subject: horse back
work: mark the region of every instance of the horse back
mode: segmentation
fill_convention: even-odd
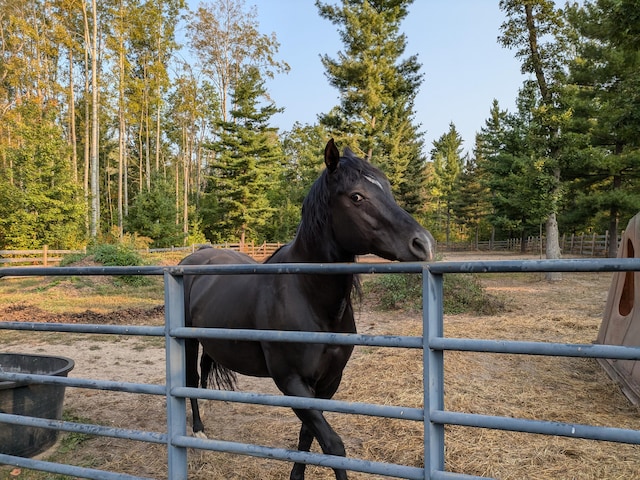
[[[206,247],[198,250],[183,259],[179,264],[182,265],[209,265],[232,264],[258,263],[247,255],[243,253],[226,249],[219,249],[210,247]]]
[[[257,263],[252,258],[243,253],[226,249],[220,249],[209,247],[203,247],[181,260],[178,265],[217,265],[238,264]],[[199,282],[201,288],[205,289],[212,288],[218,276],[214,275],[184,275],[184,291],[186,312],[185,317],[186,326],[193,326],[192,315],[191,317],[192,308],[194,284]]]

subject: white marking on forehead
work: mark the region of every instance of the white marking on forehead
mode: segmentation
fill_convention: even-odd
[[[380,188],[381,190],[385,190],[384,189],[381,183],[375,178],[371,176],[367,175],[363,175],[363,176],[366,180]]]

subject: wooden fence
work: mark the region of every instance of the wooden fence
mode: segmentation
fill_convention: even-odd
[[[545,254],[545,238],[529,236],[525,241],[524,249],[521,248],[521,239],[514,238],[505,240],[493,241],[438,243],[437,251],[500,251],[523,252],[531,254]],[[0,250],[0,266],[4,264],[19,265],[38,265],[47,266],[60,263],[64,255],[86,253],[86,248],[81,250],[57,250],[49,249],[46,245],[40,250]],[[607,257],[611,238],[607,232],[603,235],[596,234],[568,235],[562,235],[560,245],[563,255],[569,255],[593,257]],[[215,248],[229,249],[245,253],[258,261],[262,261],[270,256],[284,244],[280,243],[267,243],[257,244],[253,242],[237,243],[207,244],[197,244],[188,246],[148,249],[138,250],[141,253],[184,252],[186,255],[205,245]]]
[[[11,264],[11,266],[28,265],[34,265],[49,266],[59,264],[62,260],[64,255],[79,254],[86,254],[86,248],[79,250],[67,250],[49,249],[46,244],[43,249],[37,250],[0,250],[0,265],[7,264]],[[257,261],[261,261],[267,258],[283,245],[282,243],[269,243],[265,242],[257,245],[253,242],[243,243],[201,244],[197,244],[189,246],[148,249],[137,250],[141,253],[150,253],[177,252],[184,251],[186,255],[205,245],[215,248],[220,248],[229,249],[245,253],[253,258]]]
[[[61,262],[64,255],[75,254],[82,254],[86,253],[86,248],[81,250],[67,250],[49,249],[46,244],[43,249],[37,250],[0,250],[0,265],[5,264],[13,264],[12,266],[16,266],[15,264],[24,265],[36,265],[49,266],[52,264],[57,264]]]
[[[496,241],[489,241],[450,243],[449,244],[439,243],[438,250],[443,251],[503,251],[522,252],[532,254],[545,254],[546,237],[529,236],[525,241],[524,249],[522,246],[522,240],[518,238]],[[567,255],[594,257],[607,257],[611,240],[609,232],[605,232],[605,234],[584,234],[578,235],[574,234],[566,235],[562,235],[559,242],[562,254]],[[619,246],[620,235],[617,240]]]

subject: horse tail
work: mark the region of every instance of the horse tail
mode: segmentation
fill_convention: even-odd
[[[216,362],[213,358],[203,351],[200,363],[201,377],[201,388],[207,388],[208,384],[214,385],[216,389],[227,390],[235,390],[237,382],[237,377],[236,372],[225,367]]]

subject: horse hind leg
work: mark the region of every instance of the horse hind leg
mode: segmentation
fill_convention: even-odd
[[[200,380],[197,367],[198,363],[199,343],[197,339],[185,339],[185,350],[186,356],[185,360],[186,370],[186,387],[197,388]],[[190,402],[192,411],[192,429],[195,436],[207,438],[204,432],[204,426],[200,414],[198,402],[197,398],[190,398]]]
[[[201,357],[200,364],[200,372],[201,376],[200,381],[200,387],[204,389],[208,388],[208,383],[212,370],[213,363],[213,359],[205,352],[203,352]]]

